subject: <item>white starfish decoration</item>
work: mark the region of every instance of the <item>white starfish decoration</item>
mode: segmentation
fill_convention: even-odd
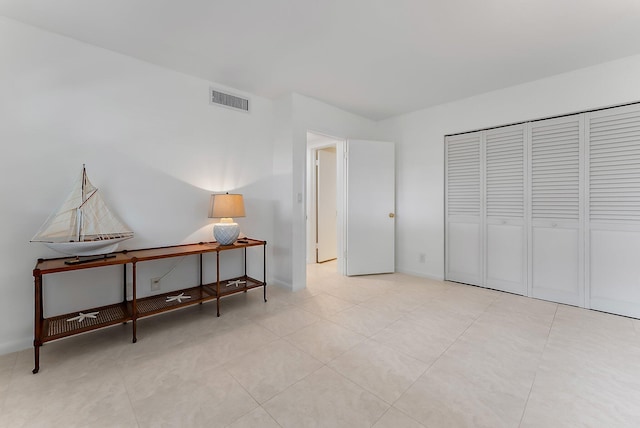
[[[173,296],[167,296],[166,299],[167,304],[169,302],[175,301],[179,303],[181,303],[183,299],[188,299],[192,297],[188,295],[184,295],[184,293],[180,293],[179,295]]]
[[[79,315],[75,317],[68,319],[67,318],[67,322],[78,321],[76,322],[82,323],[86,318],[90,318],[95,319],[99,313],[100,312],[95,312],[87,313],[79,312]]]
[[[246,284],[246,281],[238,280],[234,280],[236,281],[228,281],[227,286],[230,286],[235,285],[235,287],[237,287],[242,284]]]

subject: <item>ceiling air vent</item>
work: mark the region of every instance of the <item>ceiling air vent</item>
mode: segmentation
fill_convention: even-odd
[[[214,104],[233,109],[238,110],[245,112],[249,112],[249,99],[247,99],[226,93],[221,92],[214,89],[210,87],[210,104]]]

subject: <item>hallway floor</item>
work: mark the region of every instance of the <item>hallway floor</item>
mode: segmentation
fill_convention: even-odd
[[[33,376],[33,350],[0,356],[0,427],[332,427],[392,427],[637,427],[640,423],[640,321],[480,288],[398,274],[352,277],[337,276],[335,262],[308,266],[308,288],[295,293],[269,286],[267,304],[258,290],[222,299],[220,319],[215,316],[215,304],[207,304],[141,320],[138,324],[138,343],[131,344],[131,325],[118,326],[46,344],[41,350],[41,372]]]

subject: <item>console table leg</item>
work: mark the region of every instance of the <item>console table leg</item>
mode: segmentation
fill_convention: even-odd
[[[137,302],[137,259],[134,257],[132,260],[132,333],[133,331],[132,343],[137,343],[137,319],[138,315]]]
[[[40,344],[34,342],[34,368],[32,371],[33,375],[39,372],[39,358]]]
[[[34,364],[33,375],[39,372],[39,353],[43,335],[43,304],[42,281],[42,276],[39,270],[35,269],[34,272],[34,299],[35,303],[34,308]]]
[[[202,297],[203,289],[203,254],[201,253],[199,257],[199,280],[200,294]],[[201,300],[200,305],[204,304]]]
[[[132,321],[132,343],[136,343],[137,341],[137,320],[134,318]]]
[[[266,279],[266,240],[263,245],[263,283],[264,302],[267,302],[266,291],[267,282]]]
[[[221,316],[220,315],[220,260],[219,256],[220,252],[218,250],[216,253],[216,299],[217,313],[217,317]]]

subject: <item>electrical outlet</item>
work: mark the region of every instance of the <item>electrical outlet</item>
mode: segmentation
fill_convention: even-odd
[[[426,261],[426,255],[424,253],[420,253],[419,256],[419,262],[421,263],[425,263]]]
[[[161,288],[161,278],[152,278],[150,281],[150,290],[153,291],[159,291]]]

